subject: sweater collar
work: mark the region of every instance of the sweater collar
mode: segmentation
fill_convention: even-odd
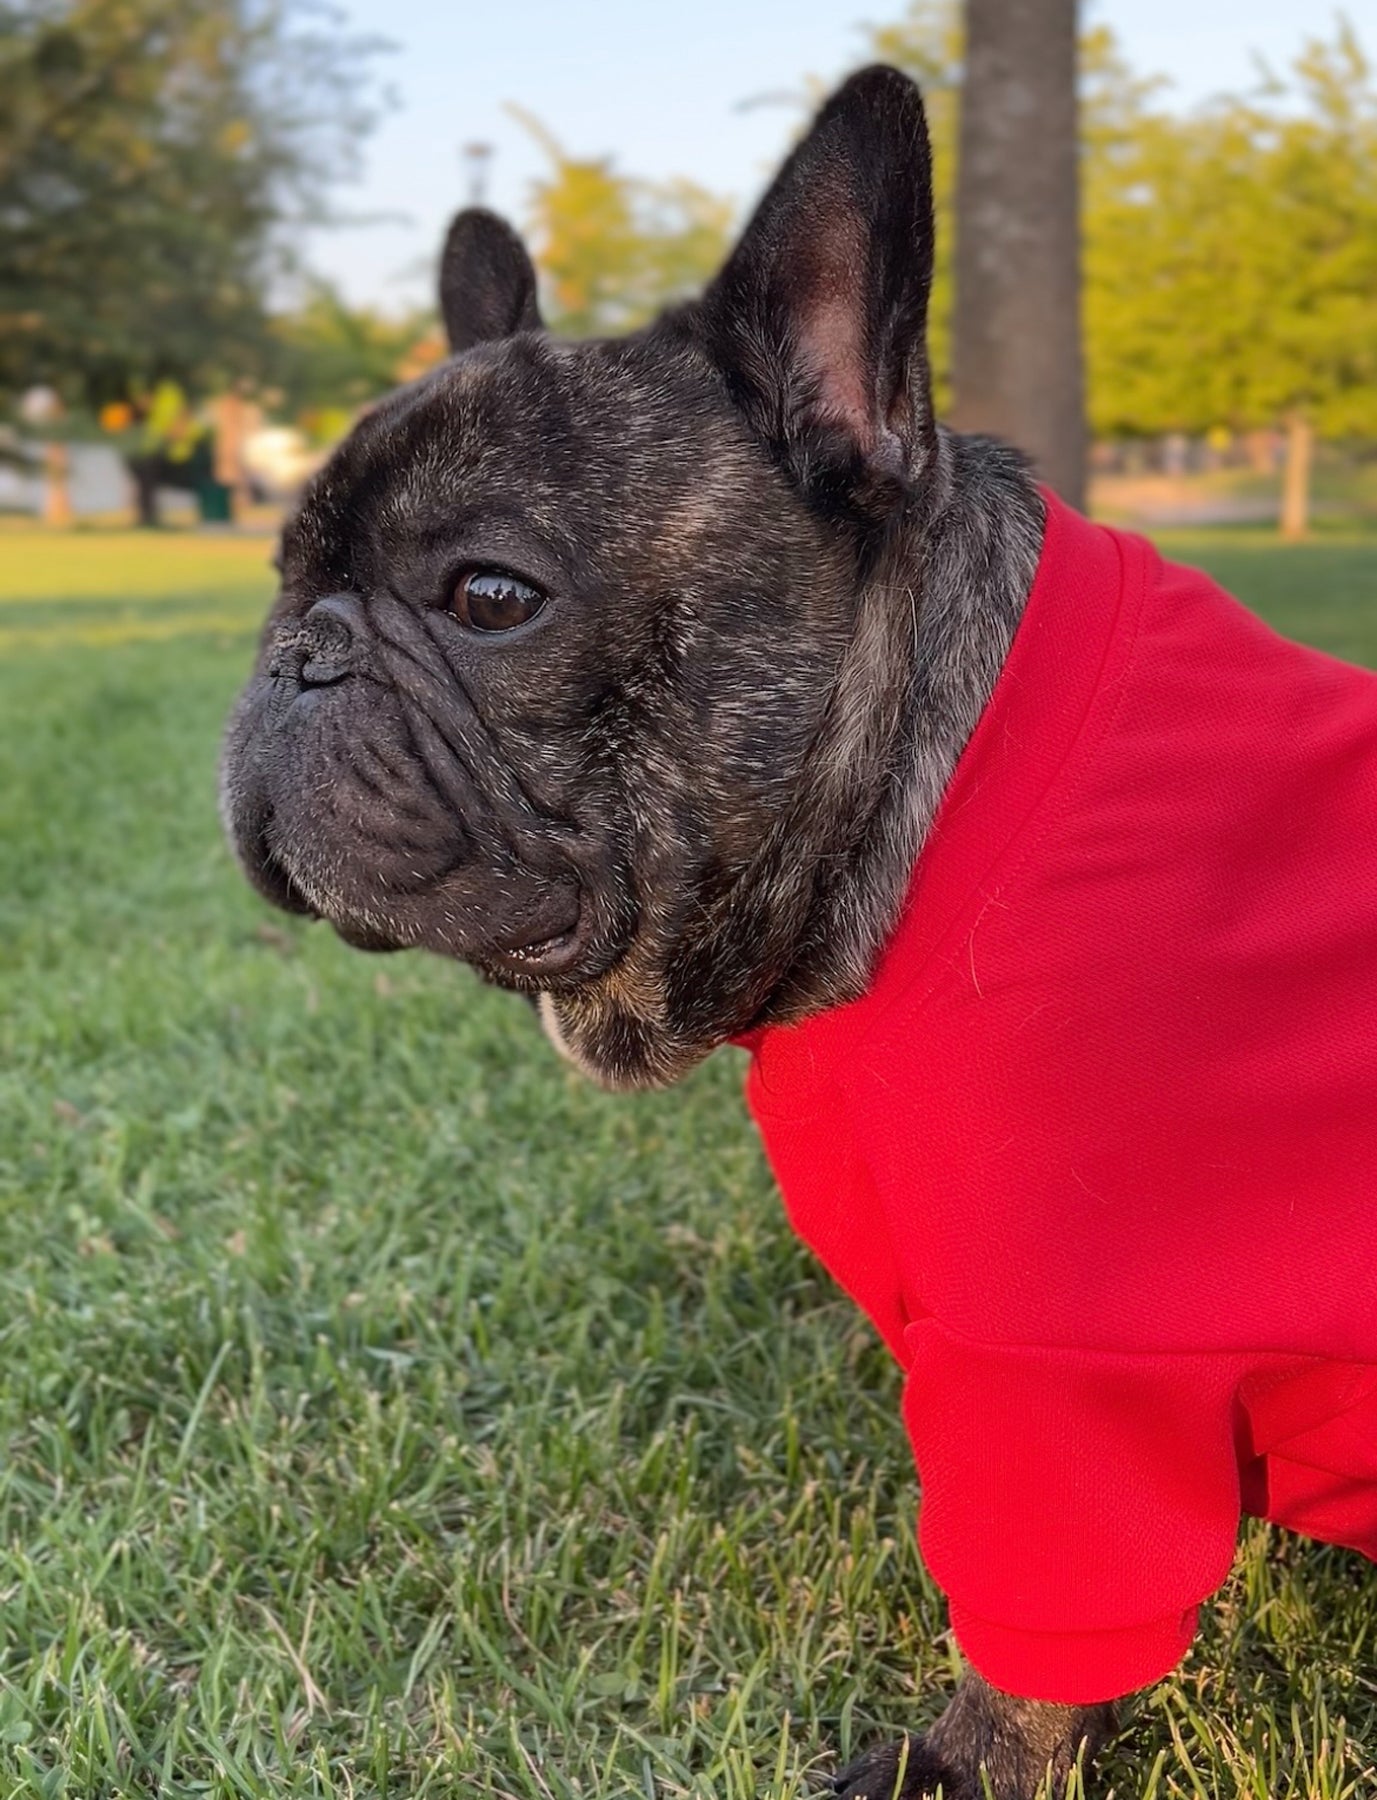
[[[920,852],[897,925],[878,961],[870,987],[860,999],[788,1027],[772,1027],[736,1041],[755,1052],[768,1035],[774,1054],[796,1048],[804,1065],[813,1070],[855,1044],[857,1034],[913,985],[978,902],[996,890],[999,867],[1027,830],[1077,748],[1096,703],[1121,673],[1129,624],[1124,603],[1147,548],[1140,540],[1096,526],[1044,488],[1046,518],[1042,549],[1028,600],[996,686],[960,758]]]

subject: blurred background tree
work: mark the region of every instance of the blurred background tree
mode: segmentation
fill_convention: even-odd
[[[1103,156],[1088,181],[1086,306],[1093,424],[1102,433],[1202,433],[1221,426],[1236,430],[1285,425],[1287,446],[1282,526],[1294,538],[1306,531],[1313,436],[1377,439],[1377,97],[1372,66],[1349,23],[1341,18],[1331,40],[1311,39],[1285,78],[1265,71],[1256,94],[1225,98],[1184,117],[1144,106],[1110,156]]]
[[[1086,448],[1081,319],[1077,0],[965,0],[965,42],[955,194],[954,295],[952,350],[952,422],[957,430],[1001,436],[1027,451],[1038,474],[1075,507],[1085,504]]]
[[[1106,26],[1083,31],[1078,42],[1081,275],[1089,424],[1101,438],[1286,429],[1283,528],[1292,537],[1305,532],[1313,438],[1377,439],[1377,94],[1372,65],[1351,23],[1340,14],[1330,37],[1310,40],[1285,76],[1262,70],[1257,90],[1181,114],[1166,106],[1162,81],[1134,73]],[[1002,430],[1031,450],[1039,445],[1036,398],[1018,394],[1017,368],[1048,376],[1066,361],[1048,351],[1045,316],[1028,303],[1028,258],[1042,247],[1002,239],[992,265],[1009,303],[994,329],[972,322],[972,288],[955,293],[954,250],[964,222],[958,218],[957,144],[966,61],[965,23],[981,1],[912,0],[901,20],[869,32],[871,52],[911,73],[923,88],[933,138],[937,241],[931,341],[939,406],[963,424]],[[983,107],[1007,137],[991,147],[996,179],[1020,170],[1019,136],[1047,109],[1015,107],[993,94]],[[1048,2],[1068,13],[1067,0],[1021,0],[979,13],[998,57],[1013,57],[1018,33]],[[952,385],[952,321],[958,302],[972,342],[966,371],[989,379],[993,391],[970,409]],[[984,196],[964,195],[974,247],[995,244]],[[1074,200],[1074,185],[1062,167],[1062,200]],[[1074,390],[1064,369],[1054,383],[1064,395]],[[1045,230],[1047,207],[1027,207]],[[992,344],[1015,365],[1001,372]]]
[[[335,10],[300,0],[0,0],[0,394],[42,383],[55,389],[69,406],[92,407],[150,392],[160,381],[175,381],[193,393],[264,372],[275,356],[268,314],[277,281],[290,260],[286,228],[296,220],[326,216],[329,187],[357,167],[358,147],[375,114],[372,60],[378,42],[349,36]]]
[[[1073,0],[910,0],[898,18],[867,28],[867,53],[908,70],[922,85],[933,139],[938,236],[930,327],[938,407],[961,425],[1000,429],[1033,453],[1072,498],[1079,487],[1076,303],[1083,313],[1088,422],[1108,457],[1133,440],[1232,446],[1249,433],[1266,461],[1286,441],[1284,527],[1304,531],[1314,440],[1377,440],[1377,83],[1357,34],[1342,18],[1281,76],[1261,69],[1255,89],[1183,113],[1129,65],[1107,28],[1083,29],[1076,40],[1079,117],[1071,103]],[[90,435],[97,418],[137,475],[146,516],[163,476],[183,482],[221,460],[207,436],[252,403],[325,445],[376,395],[432,366],[445,352],[431,313],[352,305],[295,266],[296,225],[328,220],[334,184],[357,169],[359,146],[380,105],[374,41],[348,35],[337,12],[315,0],[0,0],[0,403],[21,425],[4,455],[48,471],[52,518],[63,518],[64,437]],[[626,331],[699,289],[727,251],[735,203],[686,178],[644,179],[605,156],[575,155],[536,117],[512,108],[545,157],[525,213],[551,327],[570,336]],[[1018,194],[1057,111],[1059,149],[1036,202]],[[1037,267],[1055,237],[1057,279],[1038,300]],[[1033,97],[1036,54],[1056,44]],[[27,392],[44,403],[21,414],[14,403]],[[1074,282],[1078,218],[1082,281]]]
[[[542,307],[550,328],[572,337],[623,332],[644,323],[666,305],[689,298],[701,288],[725,255],[734,218],[734,204],[685,178],[654,182],[620,174],[609,157],[586,159],[575,158],[539,120],[516,106],[510,109],[546,153],[550,171],[532,186],[527,223],[543,282]]]
[[[937,227],[929,332],[929,345],[937,407],[946,416],[954,405],[952,380],[958,143],[966,54],[966,22],[960,0],[911,0],[903,16],[893,23],[869,29],[868,43],[872,56],[907,71],[922,89],[932,143]],[[1123,57],[1112,31],[1095,25],[1080,35],[1078,49],[1080,166],[1082,183],[1094,194],[1107,175],[1117,183],[1127,156],[1134,152],[1148,105],[1162,84],[1156,78],[1136,76]],[[1002,28],[1002,12],[989,22],[996,33]],[[1011,436],[1020,437],[1016,424],[1005,424]],[[1021,356],[1030,354],[1026,340],[1018,345]],[[1083,449],[1073,445],[1072,459],[1083,457]],[[1074,203],[1075,188],[1067,183],[1067,197]],[[1040,345],[1031,354],[1041,357]]]
[[[302,301],[272,322],[276,353],[267,359],[278,409],[300,424],[314,443],[329,443],[342,434],[359,408],[402,381],[416,377],[446,353],[428,312],[411,310],[393,316],[368,307],[350,307],[326,282],[310,281]]]

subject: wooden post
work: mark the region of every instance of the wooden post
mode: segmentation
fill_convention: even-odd
[[[215,399],[211,408],[215,438],[213,472],[215,480],[229,489],[231,494],[231,518],[241,519],[251,500],[251,489],[245,459],[246,440],[259,424],[259,409],[238,391],[232,390]]]
[[[1296,542],[1304,539],[1308,532],[1310,503],[1310,478],[1313,455],[1314,434],[1313,425],[1303,412],[1295,410],[1288,417],[1280,528],[1283,539]]]
[[[54,439],[45,444],[43,456],[44,484],[41,516],[44,524],[59,527],[68,527],[73,523],[74,515],[70,491],[70,453],[66,443]]]

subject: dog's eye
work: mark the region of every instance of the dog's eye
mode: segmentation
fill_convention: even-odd
[[[467,572],[455,583],[451,602],[454,613],[462,624],[473,630],[488,633],[508,631],[535,617],[545,605],[545,596],[532,585],[506,572],[480,569]]]

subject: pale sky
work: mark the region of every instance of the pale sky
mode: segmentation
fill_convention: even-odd
[[[460,146],[476,140],[493,146],[486,200],[520,224],[527,185],[542,167],[541,153],[503,105],[514,101],[533,113],[577,156],[609,155],[627,173],[656,177],[683,173],[747,206],[788,142],[799,109],[789,103],[811,76],[830,82],[865,58],[864,23],[889,21],[905,9],[899,0],[507,0],[341,0],[351,29],[390,38],[397,50],[379,61],[398,102],[364,146],[364,178],[336,194],[339,210],[387,217],[310,234],[304,245],[308,259],[354,300],[395,308],[429,297],[432,265],[447,218],[468,196]],[[1112,25],[1136,69],[1170,76],[1173,98],[1183,104],[1251,82],[1256,52],[1284,65],[1308,35],[1331,29],[1335,10],[1301,0],[1083,0],[1089,18]],[[1377,56],[1377,0],[1349,0],[1346,10],[1370,53]]]

